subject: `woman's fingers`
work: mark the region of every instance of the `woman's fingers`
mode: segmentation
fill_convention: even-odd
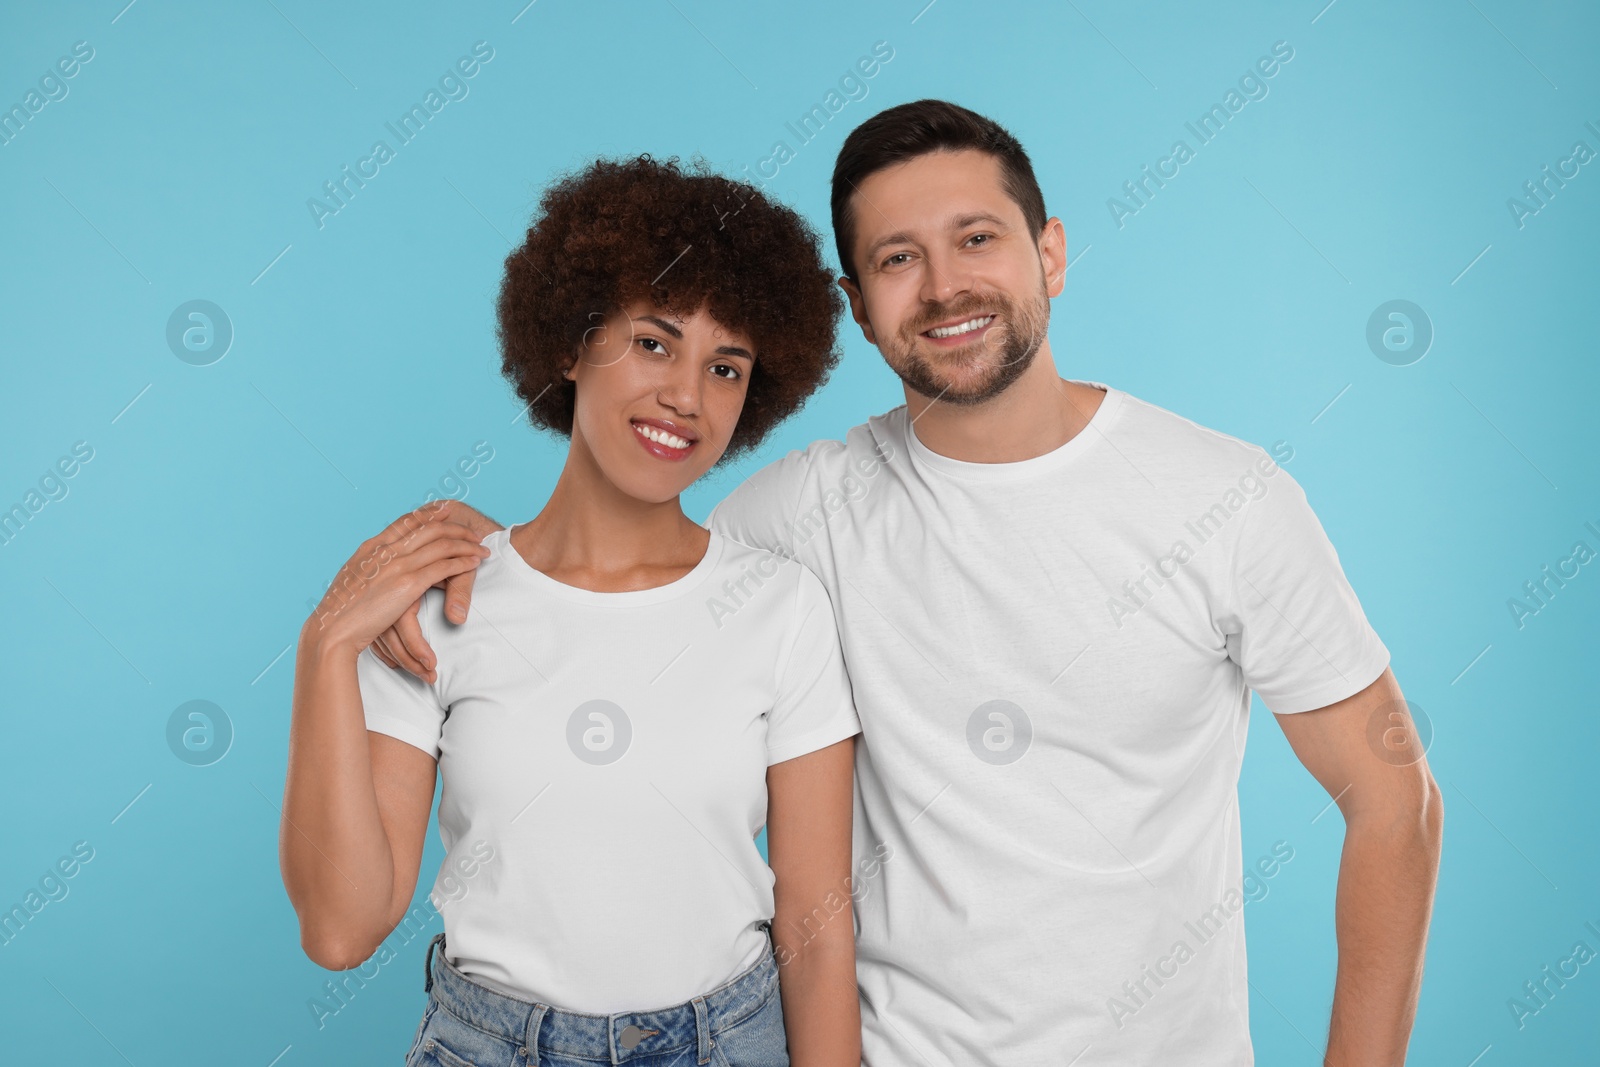
[[[418,593],[452,576],[476,568],[483,558],[475,554],[468,556],[453,555],[439,560],[421,568],[417,573],[417,580],[422,583]]]
[[[466,552],[452,554],[444,551],[445,545],[428,546],[425,555],[439,557],[419,566],[415,558],[409,560],[416,568],[406,577],[417,589],[417,598],[404,610],[391,626],[374,639],[375,653],[392,668],[402,669],[431,684],[437,680],[435,654],[422,633],[417,616],[421,605],[421,596],[426,589],[451,576],[476,567],[482,558],[475,550],[478,546],[468,543]]]
[[[373,550],[387,549],[386,555],[404,549],[411,549],[441,537],[470,540],[475,543],[502,527],[470,506],[454,500],[433,501],[399,518],[374,540]],[[446,599],[445,606],[446,618],[458,624],[464,622],[468,614],[476,572],[469,570],[448,578],[445,583]]]
[[[478,539],[503,528],[499,523],[463,502],[451,499],[437,502],[438,510],[429,514],[433,515],[433,521],[444,520],[467,525]]]
[[[375,655],[392,668],[401,668],[432,682],[436,660],[416,621],[418,602],[428,588],[473,570],[490,552],[467,525],[443,520],[422,522],[407,514],[366,543],[347,561],[317,610],[322,617],[322,636],[351,641],[359,648],[375,646]]]
[[[422,632],[418,618],[421,602],[420,592],[418,597],[374,643],[381,646],[378,654],[393,668],[404,669],[415,676],[431,683],[436,681],[436,656]],[[444,580],[473,572],[482,557],[475,543],[465,543],[465,548],[457,555],[444,554],[440,558],[419,567],[412,577],[414,582],[425,590]]]
[[[365,554],[368,550],[403,539],[407,534],[424,528],[440,515],[439,501],[433,501],[400,516],[372,538],[362,544],[360,554]]]
[[[431,672],[436,665],[436,659],[432,650],[423,636],[417,616],[420,603],[419,599],[399,617],[384,636],[392,636],[407,660],[401,664],[411,673],[419,677],[425,677],[425,672]]]
[[[401,558],[441,545],[449,546],[453,552],[482,554],[488,551],[466,532],[464,527],[442,523],[429,529],[426,535],[420,533],[405,541],[392,546],[391,558]]]
[[[404,584],[415,571],[439,559],[451,556],[485,558],[489,551],[472,539],[447,536],[447,531],[436,531],[405,544],[399,543],[383,546],[365,556],[354,559],[346,566],[353,574],[355,584],[361,588],[390,585],[394,580]]]
[[[386,641],[392,634],[392,630],[376,636],[370,646],[378,658],[392,669],[399,669],[400,665],[396,659],[389,653]]]
[[[477,570],[469,570],[448,579],[445,584],[445,612],[447,619],[457,624],[466,622]]]
[[[385,645],[385,639],[393,635],[392,629],[376,637],[371,646],[375,656],[387,666],[393,669],[399,669],[399,663],[389,654]]]
[[[375,645],[381,642],[389,650],[394,661],[391,665],[393,668],[403,670],[430,684],[435,681],[436,677],[431,667],[422,663],[414,653],[408,649],[398,632],[399,621],[374,640]]]
[[[414,550],[421,546],[442,538],[462,540],[477,544],[480,540],[468,526],[458,523],[439,520],[416,525],[402,530],[379,546],[378,551],[388,557]]]

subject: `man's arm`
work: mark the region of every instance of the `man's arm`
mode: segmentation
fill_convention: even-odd
[[[1329,1067],[1373,1067],[1403,1064],[1418,999],[1442,839],[1442,796],[1427,766],[1421,743],[1392,670],[1386,669],[1376,681],[1357,694],[1318,710],[1275,716],[1298,757],[1335,800],[1347,824],[1336,897],[1337,973],[1325,1063]]]
[[[375,638],[372,647],[374,654],[392,668],[403,669],[431,684],[436,682],[436,656],[422,634],[417,618],[421,602],[420,597],[399,615],[394,625]],[[443,500],[425,516],[429,522],[448,521],[466,526],[480,540],[503,526],[460,501]],[[442,585],[446,592],[445,613],[448,620],[458,624],[466,621],[476,568],[448,578]]]

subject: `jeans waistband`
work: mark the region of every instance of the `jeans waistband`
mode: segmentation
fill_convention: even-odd
[[[435,934],[425,954],[425,991],[456,1017],[479,1029],[520,1045],[530,1067],[538,1067],[541,1053],[566,1055],[620,1065],[637,1056],[653,1055],[694,1047],[698,1064],[709,1064],[713,1033],[734,1025],[761,1008],[779,977],[768,924],[764,924],[769,942],[758,961],[719,987],[680,1005],[652,1010],[603,1014],[577,1012],[509,996],[473,980],[449,962],[444,951],[445,933]]]

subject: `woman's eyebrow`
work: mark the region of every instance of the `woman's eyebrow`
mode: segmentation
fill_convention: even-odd
[[[681,329],[661,317],[647,314],[634,318],[635,322],[645,322],[656,326],[676,339],[681,339],[683,335]],[[715,350],[716,354],[742,357],[753,361],[755,357],[750,351],[741,346],[725,345],[719,347]]]
[[[635,317],[635,321],[653,324],[676,339],[681,339],[683,335],[680,329],[668,321],[658,316],[652,315],[644,315]]]

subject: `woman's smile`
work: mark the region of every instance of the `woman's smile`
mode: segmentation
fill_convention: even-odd
[[[655,418],[635,418],[630,420],[635,438],[647,453],[667,461],[682,461],[689,457],[699,440],[698,435],[688,427],[668,420]]]

